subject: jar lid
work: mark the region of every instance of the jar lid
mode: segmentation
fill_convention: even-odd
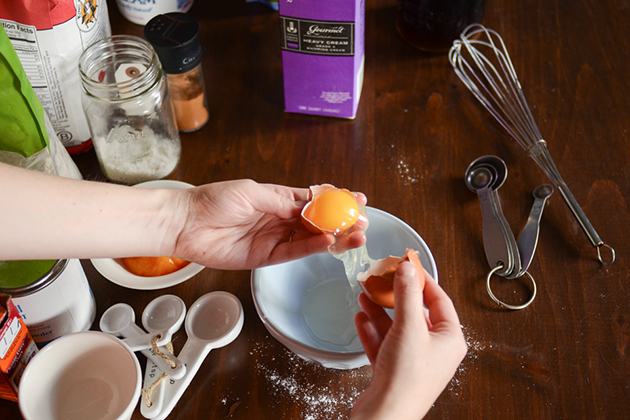
[[[172,12],[153,17],[146,25],[144,29],[144,36],[153,47],[158,55],[164,71],[172,74],[183,73],[194,68],[201,62],[202,52],[199,34],[200,30],[200,25],[194,17],[186,13]]]

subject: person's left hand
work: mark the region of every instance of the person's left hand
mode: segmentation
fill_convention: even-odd
[[[283,262],[326,251],[330,245],[335,244],[336,238],[329,234],[313,234],[307,231],[301,222],[300,213],[308,197],[308,189],[294,188],[269,184],[259,184],[251,180],[238,180],[209,184],[183,191],[184,198],[180,204],[184,209],[179,222],[173,223],[179,231],[171,255],[204,265],[221,269],[248,269]],[[363,231],[367,226],[367,219],[362,218],[348,235],[343,236],[343,247],[354,248],[363,245],[367,239]],[[367,201],[364,194],[356,194],[359,206],[364,207]]]

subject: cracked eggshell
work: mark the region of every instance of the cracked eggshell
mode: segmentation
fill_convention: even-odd
[[[357,275],[357,280],[363,291],[370,300],[382,307],[394,309],[394,300],[393,279],[398,265],[405,261],[411,261],[414,265],[416,269],[422,289],[424,289],[425,277],[423,267],[415,250],[411,249],[407,249],[403,257],[390,256],[376,261],[368,270]]]
[[[301,214],[302,222],[309,231],[316,234],[323,233],[330,233],[334,235],[342,234],[352,227],[357,221],[360,214],[359,207],[354,194],[350,191],[346,189],[341,189],[329,184],[309,186],[309,200],[302,209]],[[328,195],[332,191],[338,192],[334,196]],[[321,197],[324,204],[318,202]]]

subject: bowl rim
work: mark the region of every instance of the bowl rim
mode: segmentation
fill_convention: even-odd
[[[137,357],[127,344],[118,338],[100,331],[90,330],[71,333],[64,335],[56,339],[38,351],[27,365],[24,371],[21,380],[21,384],[26,378],[26,385],[34,374],[28,372],[33,372],[33,369],[37,369],[37,364],[44,362],[31,363],[35,360],[43,360],[42,357],[50,357],[48,353],[54,356],[60,344],[66,341],[72,343],[78,339],[83,340],[87,339],[91,340],[91,350],[98,342],[110,344],[120,349],[125,350],[125,355],[134,366],[136,374],[134,388],[133,392],[124,411],[121,412],[121,416],[131,413],[130,407],[135,408],[137,404],[132,404],[134,400],[137,402],[140,397],[142,389],[142,372],[140,364]],[[24,418],[27,418],[26,413],[30,416],[31,410],[24,406],[24,398],[18,400],[18,405],[20,412]],[[37,381],[41,382],[41,378]]]
[[[116,259],[106,258],[94,258],[90,260],[92,264],[99,273],[108,280],[120,286],[136,290],[157,290],[167,288],[178,284],[188,280],[196,275],[204,269],[204,266],[191,262],[184,267],[172,273],[160,276],[146,277],[142,276],[138,276],[126,270]],[[133,186],[134,188],[157,189],[185,189],[194,188],[194,185],[182,181],[172,180],[153,180],[140,183]]]
[[[281,342],[285,340],[305,353],[331,359],[346,360],[350,358],[357,358],[366,355],[364,350],[351,351],[335,350],[329,350],[307,344],[296,340],[288,334],[281,328],[277,326],[264,314],[256,294],[256,274],[257,270],[274,266],[272,265],[252,269],[250,277],[250,287],[253,301],[257,314],[265,326],[276,339]],[[438,283],[438,274],[436,262],[432,252],[422,237],[409,225],[401,219],[389,213],[377,208],[366,206],[366,210],[370,213],[375,213],[383,217],[392,219],[395,222],[399,223],[415,237],[427,252],[430,264],[430,267],[424,267]],[[289,263],[292,261],[288,261],[276,265]]]

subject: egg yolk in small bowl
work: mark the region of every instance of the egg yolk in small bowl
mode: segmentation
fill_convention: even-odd
[[[155,277],[170,274],[179,270],[186,266],[191,262],[173,257],[128,257],[120,259],[120,263],[126,270],[135,275],[143,277]]]

